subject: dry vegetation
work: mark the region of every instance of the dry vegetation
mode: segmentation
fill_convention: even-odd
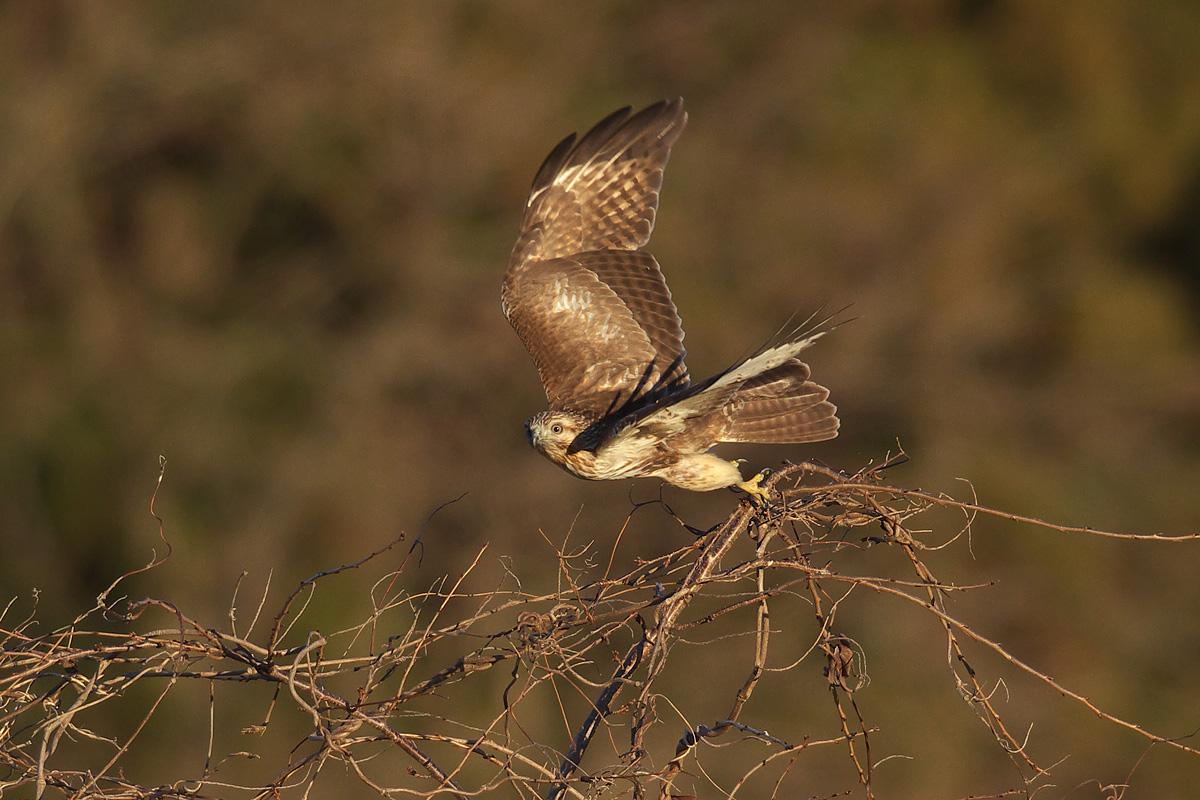
[[[359,561],[313,575],[272,609],[262,596],[247,621],[238,619],[236,598],[225,623],[196,619],[173,601],[117,599],[124,575],[67,627],[34,636],[34,618],[5,622],[0,657],[0,794],[45,797],[321,797],[351,791],[389,797],[836,797],[851,794],[875,798],[873,772],[896,755],[872,743],[882,731],[857,694],[870,683],[874,644],[839,612],[851,594],[868,594],[872,605],[899,602],[907,614],[929,619],[944,632],[944,651],[929,653],[924,669],[938,670],[994,738],[994,758],[1012,763],[1007,787],[975,786],[965,798],[1064,796],[1055,780],[1062,753],[1005,710],[1008,692],[1031,692],[1039,683],[1106,722],[1109,735],[1134,731],[1145,744],[1200,758],[1200,733],[1171,739],[1100,707],[954,615],[952,596],[985,588],[936,577],[924,561],[931,549],[968,548],[976,516],[989,515],[1059,533],[1130,540],[1145,546],[1199,547],[1200,534],[1178,537],[1131,535],[1049,525],[942,496],[888,485],[882,473],[902,456],[850,476],[813,463],[786,466],[767,479],[778,499],[763,508],[744,500],[725,521],[675,552],[639,563],[627,574],[613,575],[613,556],[565,542],[557,552],[558,590],[538,596],[522,590],[516,575],[490,590],[476,588],[471,569],[422,593],[403,590],[402,574],[422,555],[424,543],[400,539]],[[135,759],[161,706],[187,683],[207,687],[207,714],[187,721],[182,737],[193,750],[205,742],[202,765],[189,769],[179,752],[160,783],[148,783]],[[312,629],[305,608],[321,586],[340,577],[371,598],[370,614],[351,627],[327,633]],[[789,683],[829,694],[824,713],[767,730],[760,711]],[[902,552],[897,571],[863,574],[845,565],[845,552],[883,549]],[[234,704],[252,707],[262,720],[241,730],[239,752],[226,751],[232,733],[218,723]],[[1138,787],[1134,763],[1121,783],[1091,775],[1098,797],[1121,798]],[[356,576],[394,549],[400,566],[367,586]],[[809,765],[818,750],[840,753],[840,763],[818,781]],[[954,511],[961,521],[948,529],[921,530],[932,510]],[[738,665],[733,684],[714,676],[723,650]],[[300,729],[273,721],[291,711],[308,720]],[[996,675],[996,662],[1015,667],[1018,678],[1007,683]],[[547,726],[537,706],[557,706],[559,720]],[[751,543],[747,558],[730,555],[739,539]],[[250,758],[253,770],[229,767]]]

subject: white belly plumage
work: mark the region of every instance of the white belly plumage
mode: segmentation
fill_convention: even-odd
[[[593,480],[614,480],[639,477],[658,477],[676,486],[693,491],[709,491],[740,483],[742,479],[736,464],[710,453],[682,454],[665,449],[652,439],[644,437],[619,437],[595,452],[581,451],[568,455],[567,460],[563,465],[567,470],[580,477]]]
[[[564,467],[580,477],[593,480],[616,480],[651,475],[664,461],[671,461],[674,454],[659,447],[657,443],[645,437],[624,437],[618,436],[595,451],[581,450],[567,455]]]

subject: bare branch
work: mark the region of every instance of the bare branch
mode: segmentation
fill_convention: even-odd
[[[879,767],[897,754],[875,755],[883,728],[870,714],[868,656],[879,646],[845,614],[851,603],[877,608],[894,598],[944,630],[949,682],[995,738],[997,761],[1014,775],[1012,788],[985,796],[1042,795],[1069,754],[1030,731],[1030,721],[994,702],[998,686],[1011,695],[1041,683],[1113,728],[1193,757],[1200,754],[1191,737],[1169,737],[1104,708],[948,612],[946,599],[993,583],[957,583],[935,575],[925,558],[968,546],[975,515],[1109,539],[1185,543],[1197,537],[1141,536],[1054,525],[938,495],[887,485],[880,474],[903,454],[851,476],[814,464],[788,465],[764,482],[778,499],[762,507],[743,502],[718,526],[665,555],[620,569],[615,547],[555,546],[547,559],[558,571],[557,589],[546,594],[527,593],[508,564],[498,586],[478,587],[478,567],[491,551],[482,547],[466,569],[421,591],[407,590],[416,541],[397,570],[375,562],[403,537],[358,560],[312,575],[272,609],[265,589],[244,632],[236,624],[236,590],[222,632],[166,599],[129,602],[121,615],[105,595],[67,627],[32,637],[37,610],[10,624],[11,601],[0,616],[0,793],[125,798],[176,797],[269,798],[348,793],[346,781],[371,794],[387,797],[683,797],[707,780],[724,796],[812,796],[804,769],[793,769],[815,745],[844,747],[843,779],[873,798]],[[173,704],[204,720],[202,772],[162,786],[138,779],[138,759],[155,752],[150,721],[167,717]],[[762,698],[795,691],[805,673],[823,675],[833,704],[811,718],[780,722]],[[364,617],[338,630],[313,630],[317,590],[332,582],[362,597],[369,609]],[[261,722],[233,732],[223,727],[230,702],[263,702]],[[1032,679],[1023,686],[967,659],[977,646]],[[662,512],[666,536],[692,529],[659,499],[633,508],[639,514]],[[962,523],[921,531],[916,523],[932,508],[962,513]],[[1115,793],[1134,780],[1132,764],[1121,774],[1088,778]],[[779,629],[800,637],[798,650],[781,654]],[[244,775],[262,774],[238,784],[224,778],[232,758]],[[731,685],[688,678],[716,670],[735,679]],[[189,704],[182,686],[205,686],[203,702]],[[713,700],[726,703],[723,718],[703,720]],[[858,574],[849,564],[879,563],[877,575]],[[730,558],[739,541],[749,541],[751,554]],[[441,555],[430,545],[421,553],[426,563]],[[256,634],[259,619],[274,619],[268,630]],[[1032,755],[1052,751],[1048,768]]]

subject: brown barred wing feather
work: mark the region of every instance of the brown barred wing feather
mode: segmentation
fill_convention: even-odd
[[[651,255],[638,249],[648,241],[654,225],[663,171],[673,145],[687,121],[680,100],[661,102],[633,115],[627,108],[604,119],[577,142],[569,136],[551,154],[537,173],[504,281],[501,298],[504,312],[535,360],[551,409],[600,415],[666,387],[678,388],[687,385],[682,326],[659,266]]]

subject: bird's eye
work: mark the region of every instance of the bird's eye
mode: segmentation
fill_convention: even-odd
[[[554,434],[561,434],[564,430],[561,424],[556,423],[551,426],[551,432]]]

